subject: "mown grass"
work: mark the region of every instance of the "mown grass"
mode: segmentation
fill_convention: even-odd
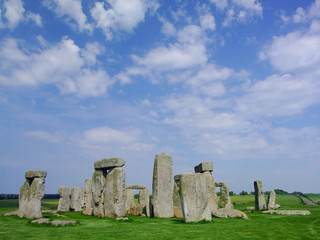
[[[5,217],[2,215],[6,212],[15,210],[14,204],[7,200],[0,200],[0,239],[320,239],[320,206],[307,206],[302,204],[300,199],[291,195],[278,195],[277,201],[282,207],[282,209],[310,210],[312,214],[308,216],[292,216],[270,215],[263,214],[258,211],[249,212],[244,210],[246,206],[254,206],[254,196],[249,195],[245,196],[232,196],[232,202],[235,203],[235,208],[246,212],[248,216],[251,220],[237,219],[220,219],[214,218],[210,223],[198,223],[186,224],[180,219],[173,218],[167,219],[148,218],[142,217],[128,216],[130,221],[118,221],[108,218],[99,218],[88,216],[73,212],[62,213],[68,217],[62,220],[76,220],[77,224],[73,226],[57,227],[46,225],[31,224],[29,219],[21,219],[15,216]],[[56,209],[57,205],[57,201],[53,200],[43,200],[43,209]],[[43,216],[52,219],[60,219],[49,214]]]
[[[308,198],[315,202],[316,203],[320,204],[320,194],[306,194]]]

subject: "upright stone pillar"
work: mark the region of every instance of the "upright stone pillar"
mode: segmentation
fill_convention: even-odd
[[[176,175],[174,178],[180,190],[180,195],[183,214],[185,222],[198,222],[203,220],[207,221],[211,221],[211,211],[209,201],[209,194],[207,186],[207,180],[205,175],[200,173],[183,173],[185,174]]]
[[[60,197],[58,205],[58,209],[57,210],[61,212],[66,212],[70,210],[70,202],[69,187],[67,186],[59,186],[58,191]]]
[[[25,173],[26,180],[21,187],[19,193],[19,204],[18,217],[25,217],[30,219],[42,217],[41,206],[41,199],[43,198],[45,191],[45,180],[47,173],[46,171],[29,171]]]
[[[264,195],[262,181],[260,180],[258,180],[254,182],[255,196],[255,210],[266,210],[266,205]]]
[[[276,194],[274,190],[273,190],[269,192],[268,195],[268,207],[267,205],[268,210],[272,210],[276,208]]]
[[[93,204],[92,187],[92,180],[91,178],[87,178],[85,181],[84,199],[84,205],[83,214],[88,215],[92,215],[93,211]]]
[[[81,187],[72,187],[71,192],[71,200],[70,209],[74,211],[81,211],[83,210],[82,205],[83,207],[83,188]]]
[[[129,213],[133,215],[135,215],[131,213],[136,212],[136,206],[134,198],[134,191],[135,190],[131,189],[126,188],[125,193],[125,211],[128,215]]]
[[[220,208],[224,208],[233,209],[233,205],[232,205],[230,196],[229,195],[229,187],[225,184],[227,183],[222,183],[222,185],[220,189]]]
[[[142,208],[142,215],[144,214],[145,216],[150,217],[150,191],[147,189],[141,189],[139,192],[139,204],[141,204]]]
[[[160,155],[156,155],[155,157],[153,175],[153,207],[154,217],[163,218],[169,218],[174,216],[173,205],[173,181],[172,164],[172,160],[171,156],[168,156],[163,153]]]
[[[106,182],[104,188],[104,212],[105,216],[110,217],[123,217],[125,214],[125,172],[123,168],[121,167],[116,167],[112,169],[109,172],[106,177]]]
[[[106,174],[107,174],[106,171],[105,171],[98,169],[99,170],[96,169],[92,177],[92,187],[93,207],[93,215],[99,217],[104,217],[103,198],[103,194],[102,194],[105,182]]]

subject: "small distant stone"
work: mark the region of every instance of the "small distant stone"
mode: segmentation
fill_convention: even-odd
[[[125,221],[130,220],[126,217],[117,217],[116,220],[119,221]]]
[[[55,220],[51,222],[52,225],[57,226],[62,226],[71,225],[75,225],[76,223],[76,221],[67,221]]]
[[[17,216],[19,214],[19,210],[15,210],[17,211],[6,213],[5,212],[4,216]]]
[[[211,172],[213,171],[213,162],[203,162],[198,165],[194,167],[194,169],[196,173]]]
[[[47,172],[46,171],[32,170],[31,171],[27,171],[25,174],[25,178],[36,178],[36,177],[38,178],[43,177],[41,178],[46,178],[47,174]]]
[[[45,224],[48,224],[50,222],[48,218],[39,218],[41,219],[33,220],[31,223]]]
[[[97,170],[102,169],[106,169],[106,170],[117,167],[121,167],[125,165],[125,160],[121,158],[112,158],[108,159],[103,159],[95,162],[94,164],[94,168]]]
[[[246,210],[253,211],[251,210],[255,210],[255,207],[251,206],[250,207],[246,207]]]
[[[56,214],[57,212],[58,211],[52,210],[43,210],[42,213]]]
[[[304,210],[269,210],[261,212],[267,214],[271,214],[288,215],[309,215],[311,214],[310,211]]]

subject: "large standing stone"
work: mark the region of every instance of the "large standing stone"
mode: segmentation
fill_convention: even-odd
[[[255,209],[258,210],[266,210],[266,205],[264,195],[262,181],[260,180],[258,180],[254,182],[255,196]]]
[[[232,205],[230,196],[229,195],[229,188],[224,182],[220,189],[220,208],[222,208],[233,209],[233,205]]]
[[[71,200],[70,209],[74,211],[82,211],[83,201],[83,188],[81,187],[72,187],[71,192]]]
[[[136,204],[134,198],[134,190],[130,188],[126,188],[125,193],[125,209],[126,213],[130,213],[130,214],[134,215],[134,214],[136,211]]]
[[[58,207],[58,211],[65,212],[69,211],[70,207],[70,202],[69,187],[67,186],[59,186],[58,191],[58,192],[60,196]]]
[[[95,170],[95,171],[92,177],[92,187],[93,207],[93,215],[96,216],[100,217],[104,217],[103,199],[103,195],[102,193],[104,188],[106,177],[106,172],[102,170]]]
[[[30,219],[34,218],[38,218],[42,217],[41,208],[41,199],[43,198],[45,191],[45,178],[48,172],[44,171],[29,171],[25,173],[26,180],[20,189],[19,194],[19,204],[18,217],[25,217]]]
[[[172,160],[171,156],[168,156],[163,153],[160,155],[156,155],[155,157],[153,175],[153,209],[154,217],[165,218],[174,217],[173,204],[173,181],[172,164]]]
[[[148,217],[150,217],[150,191],[147,189],[141,189],[139,192],[139,204],[143,205],[142,206],[142,211],[140,215],[144,215]]]
[[[92,180],[91,178],[87,178],[85,181],[84,199],[84,208],[83,213],[87,215],[92,215],[93,211],[93,204],[92,187]]]
[[[209,196],[208,194],[209,199],[208,199],[211,212],[212,213],[218,209],[218,198],[216,192],[214,178],[210,172],[208,171],[202,173],[204,176],[206,180],[206,185],[207,189]]]
[[[185,222],[198,222],[203,220],[207,221],[211,221],[211,211],[209,201],[209,194],[207,186],[207,180],[205,175],[200,173],[183,173],[185,174],[176,175],[174,179],[175,179],[180,190],[180,195],[183,214]]]
[[[267,205],[268,210],[272,210],[276,208],[276,194],[274,190],[273,190],[269,192],[268,195],[268,207]]]
[[[125,172],[123,168],[121,167],[117,167],[115,168],[114,168],[107,174],[106,179],[105,185],[103,190],[104,198],[104,212],[105,216],[110,217],[123,217],[125,214]]]

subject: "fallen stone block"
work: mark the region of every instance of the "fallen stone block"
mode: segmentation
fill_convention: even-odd
[[[261,212],[267,214],[271,214],[288,215],[310,215],[311,213],[310,211],[304,210],[269,210]]]
[[[48,224],[50,222],[48,218],[39,218],[41,219],[33,220],[31,223],[45,224]]]
[[[227,208],[219,208],[221,209],[217,209],[213,214],[214,217],[221,218],[243,218],[247,220],[249,219],[246,214],[238,210]]]
[[[49,223],[53,224],[51,225],[58,226],[62,226],[71,225],[75,225],[76,223],[76,221],[67,221],[55,220]]]

